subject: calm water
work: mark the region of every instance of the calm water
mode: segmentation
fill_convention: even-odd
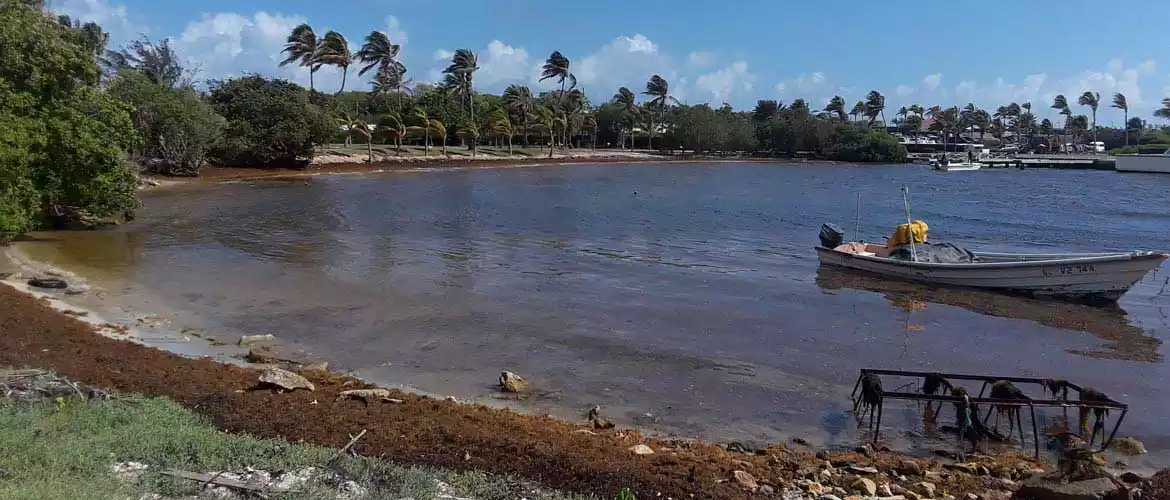
[[[239,333],[274,333],[285,342],[376,380],[488,402],[497,373],[506,368],[533,379],[540,392],[520,406],[571,417],[598,403],[619,420],[685,436],[769,441],[797,435],[823,445],[848,444],[859,438],[848,411],[850,390],[861,366],[1065,378],[1094,387],[1134,406],[1120,434],[1138,437],[1154,452],[1143,460],[1165,464],[1170,456],[1170,377],[1163,341],[1170,330],[1166,268],[1152,273],[1113,309],[1047,303],[980,293],[937,291],[819,270],[813,248],[820,223],[833,220],[852,232],[857,194],[862,193],[861,233],[875,240],[904,219],[899,186],[909,185],[914,217],[929,221],[931,238],[988,250],[1086,251],[1170,248],[1170,176],[1125,175],[1109,172],[1010,170],[941,174],[918,167],[811,167],[768,164],[672,165],[637,164],[428,172],[234,184],[150,195],[138,222],[114,231],[49,235],[54,241],[30,246],[30,252],[125,286],[128,293],[203,319],[199,327],[232,341]],[[892,403],[886,409],[887,436],[922,427],[914,406]]]

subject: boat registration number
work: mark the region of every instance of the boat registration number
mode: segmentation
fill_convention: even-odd
[[[1095,268],[1093,264],[1079,264],[1075,265],[1063,265],[1056,268],[1042,268],[1041,270],[1044,276],[1048,277],[1056,275],[1063,275],[1080,274],[1090,272],[1095,272]]]

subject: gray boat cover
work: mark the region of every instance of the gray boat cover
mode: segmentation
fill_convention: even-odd
[[[949,243],[919,243],[914,246],[914,252],[911,251],[911,245],[903,245],[892,250],[889,258],[897,260],[936,263],[971,263],[976,261],[974,254],[965,248]],[[916,259],[912,255],[916,255]]]

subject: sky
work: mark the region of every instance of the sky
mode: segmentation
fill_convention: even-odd
[[[902,105],[976,105],[989,109],[1012,102],[1032,102],[1039,117],[1057,117],[1049,107],[1055,94],[1065,94],[1073,104],[1086,89],[1102,94],[1097,123],[1120,126],[1123,113],[1108,106],[1115,92],[1126,94],[1133,115],[1153,121],[1152,112],[1170,92],[1170,31],[1165,22],[1166,0],[986,0],[976,3],[929,0],[751,0],[640,2],[625,0],[556,1],[514,0],[208,0],[182,2],[150,0],[48,0],[50,10],[104,25],[115,47],[144,34],[155,40],[167,38],[204,80],[258,73],[308,84],[308,70],[294,66],[278,67],[285,39],[293,27],[307,21],[319,35],[333,29],[345,34],[355,52],[369,31],[382,31],[403,48],[401,58],[414,82],[435,82],[454,49],[467,48],[477,52],[481,69],[474,76],[477,91],[498,92],[516,82],[544,91],[552,84],[539,82],[539,67],[554,49],[568,57],[580,86],[594,103],[610,99],[620,85],[639,93],[652,73],[668,79],[672,93],[683,103],[729,103],[739,109],[751,109],[759,98],[790,102],[800,96],[818,108],[838,93],[852,104],[873,89],[886,95],[888,115]],[[314,77],[318,90],[333,91],[341,84],[340,70],[325,67]],[[370,74],[358,78],[354,68],[346,88],[369,88]],[[1074,105],[1074,112],[1089,115],[1089,109]]]

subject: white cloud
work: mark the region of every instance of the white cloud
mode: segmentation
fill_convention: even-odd
[[[649,76],[657,74],[671,83],[671,93],[682,101],[687,83],[679,79],[676,63],[668,56],[660,52],[656,44],[643,35],[637,33],[632,37],[620,36],[600,48],[594,53],[574,62],[573,70],[580,85],[592,94],[605,96],[605,93],[622,86],[627,86],[637,94]]]
[[[110,34],[109,47],[114,48],[119,47],[146,32],[147,28],[136,24],[130,20],[125,6],[120,4],[111,4],[104,0],[62,0],[49,4],[53,13],[67,15],[83,22],[94,22],[102,26],[104,30]]]
[[[382,30],[387,36],[391,42],[403,46],[408,42],[408,35],[402,27],[398,19],[392,15],[388,15],[385,19],[386,26],[384,30]]]
[[[696,51],[690,53],[687,58],[688,65],[695,68],[700,68],[707,67],[714,63],[715,59],[715,53],[704,51]]]
[[[775,84],[774,89],[777,93],[781,94],[785,93],[787,89],[787,85],[783,82]]]
[[[926,75],[922,80],[924,87],[929,91],[934,91],[940,86],[941,82],[941,73],[933,73],[935,74]]]
[[[752,92],[757,76],[748,72],[748,65],[746,61],[736,61],[730,66],[717,71],[699,76],[695,83],[696,87],[709,93],[715,104],[728,99],[734,93],[739,91]]]
[[[493,88],[497,84],[504,82],[524,80],[527,72],[529,55],[525,49],[513,47],[498,40],[494,40],[488,44],[486,51],[479,56],[480,70],[475,73],[478,83],[488,88]]]
[[[913,87],[903,84],[899,84],[896,88],[895,93],[900,97],[905,97],[909,96],[917,90]]]
[[[307,85],[309,81],[308,70],[295,65],[289,65],[282,68],[278,65],[283,58],[281,52],[289,32],[297,25],[306,21],[303,17],[269,13],[261,11],[250,16],[236,13],[224,12],[203,15],[200,20],[189,23],[173,43],[176,50],[192,67],[199,66],[201,79],[215,79],[239,76],[251,72],[285,78]],[[318,89],[336,89],[340,84],[340,70],[326,66],[316,73],[314,80]]]
[[[434,54],[433,59],[443,61],[450,60],[454,55],[455,52],[443,49],[437,49]]]

